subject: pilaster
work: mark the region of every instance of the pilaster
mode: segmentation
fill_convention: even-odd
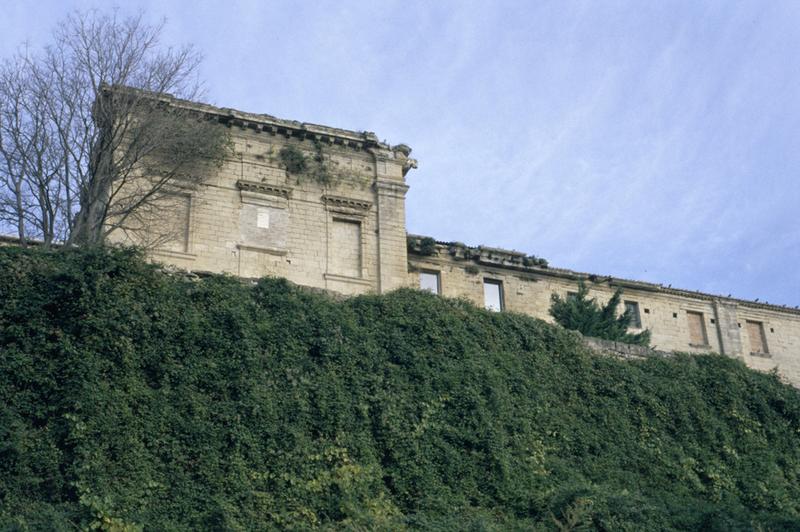
[[[374,184],[377,207],[378,231],[379,293],[384,293],[405,286],[408,276],[405,218],[405,196],[409,187],[404,182],[379,177]]]
[[[737,305],[732,302],[715,299],[713,305],[716,322],[716,327],[720,345],[720,350],[722,354],[732,357],[739,358],[743,356],[741,336],[738,320]]]

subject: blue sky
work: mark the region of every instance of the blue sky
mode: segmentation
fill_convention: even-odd
[[[349,129],[373,131],[390,142],[410,144],[421,166],[408,177],[407,223],[409,231],[447,240],[515,249],[546,258],[555,266],[794,306],[800,304],[800,182],[800,1],[472,2],[294,2],[255,1],[129,2],[122,11],[144,9],[153,22],[166,17],[165,44],[193,43],[205,56],[202,71],[209,103]],[[54,24],[73,8],[107,7],[106,2],[0,0],[4,19],[0,55],[7,56],[25,39],[35,48],[45,43]]]

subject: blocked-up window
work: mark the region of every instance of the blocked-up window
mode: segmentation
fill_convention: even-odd
[[[750,344],[750,349],[752,353],[765,354],[769,353],[766,340],[763,323],[754,321],[746,320],[746,328]]]
[[[163,195],[152,202],[142,205],[132,212],[122,226],[136,244],[152,249],[184,253],[189,251],[189,229],[191,197],[187,194],[176,193]]]
[[[431,271],[421,271],[420,274],[420,289],[428,291],[438,295],[440,294],[440,277],[439,272]]]
[[[641,328],[642,326],[638,303],[633,301],[624,301],[625,310],[631,317],[630,326],[636,328]]]
[[[171,198],[171,208],[167,216],[172,230],[167,237],[167,241],[162,247],[173,251],[184,252],[188,252],[189,227],[190,205],[190,197],[187,195],[176,195]]]
[[[278,201],[272,201],[272,198],[263,199],[259,198],[255,199],[248,197],[243,200],[239,213],[240,244],[254,248],[266,248],[274,250],[287,250],[287,237],[289,222],[289,210]]]
[[[497,280],[489,279],[484,279],[483,287],[484,289],[484,305],[487,310],[498,311],[496,312],[502,311],[504,307],[502,282]]]
[[[268,209],[264,208],[261,208],[257,210],[256,222],[256,226],[261,229],[270,229],[270,214]]]
[[[354,278],[361,277],[362,264],[361,227],[360,222],[340,219],[334,219],[332,225],[332,248],[329,252],[331,257],[330,271],[335,274]]]
[[[708,346],[708,339],[703,314],[698,312],[687,311],[687,318],[689,330],[690,344],[698,346]]]

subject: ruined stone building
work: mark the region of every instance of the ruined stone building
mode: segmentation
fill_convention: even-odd
[[[691,352],[716,352],[741,359],[750,367],[767,371],[775,367],[795,384],[800,384],[800,310],[666,287],[656,284],[592,275],[549,266],[522,253],[487,247],[474,247],[406,234],[405,220],[406,174],[417,165],[408,146],[385,144],[373,133],[357,132],[175,100],[171,104],[193,108],[230,129],[235,154],[198,189],[176,194],[172,206],[161,220],[175,228],[174,237],[151,252],[156,260],[194,271],[224,272],[243,277],[280,276],[298,284],[349,294],[382,293],[402,287],[419,287],[447,297],[464,297],[493,310],[520,312],[550,321],[551,293],[566,295],[577,290],[578,280],[585,280],[592,297],[605,302],[619,286],[624,289],[623,301],[634,317],[634,331],[649,329],[657,349]]]

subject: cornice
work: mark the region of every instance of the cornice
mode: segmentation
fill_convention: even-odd
[[[329,210],[363,213],[369,211],[372,206],[372,202],[363,200],[359,200],[340,196],[329,195],[325,194],[321,198],[323,202]]]
[[[154,100],[173,107],[208,116],[225,125],[275,135],[282,135],[288,138],[308,139],[324,143],[340,145],[356,150],[363,150],[373,148],[386,151],[393,154],[394,158],[403,162],[405,168],[416,167],[416,161],[409,156],[412,149],[403,143],[393,146],[385,142],[381,142],[375,133],[366,131],[356,131],[315,124],[277,118],[271,115],[246,112],[230,108],[223,108],[203,103],[177,98],[170,94],[152,92],[125,86],[104,86],[102,89],[105,96],[113,93],[129,95],[133,97]]]
[[[291,196],[293,188],[263,183],[244,180],[238,180],[236,184],[237,187],[240,191],[282,197],[288,200]]]
[[[395,196],[393,197],[404,198],[410,187],[404,183],[396,181],[378,180],[373,185],[376,191],[381,194]]]

